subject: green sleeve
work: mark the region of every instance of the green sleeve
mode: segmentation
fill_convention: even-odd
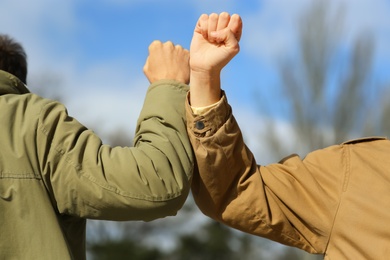
[[[193,169],[193,156],[191,147],[187,136],[184,104],[188,86],[172,81],[165,80],[157,82],[149,87],[137,124],[133,147],[111,147],[102,143],[98,136],[68,115],[64,106],[56,102],[46,105],[41,114],[40,119],[37,140],[39,145],[38,154],[40,161],[42,175],[54,205],[58,208],[59,213],[88,218],[116,220],[143,220],[147,221],[171,215],[175,215],[184,203],[189,192]]]

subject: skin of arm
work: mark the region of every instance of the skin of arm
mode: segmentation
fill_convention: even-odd
[[[103,144],[97,136],[68,115],[64,107],[56,102],[50,102],[44,106],[39,114],[37,141],[40,145],[38,152],[42,174],[49,190],[52,190],[52,200],[61,214],[85,218],[116,220],[142,220],[147,221],[175,214],[183,205],[187,197],[192,176],[193,161],[191,148],[185,128],[184,101],[188,90],[189,72],[189,67],[182,64],[188,64],[189,52],[181,47],[170,42],[164,43],[155,40],[149,47],[149,56],[144,67],[145,74],[152,84],[148,88],[143,107],[138,120],[134,141],[134,147],[111,147]]]
[[[202,107],[211,105],[219,101],[221,97],[220,73],[223,68],[239,51],[239,42],[242,32],[242,21],[240,16],[236,14],[230,16],[228,13],[224,12],[219,15],[215,13],[208,15],[204,14],[200,16],[195,28],[190,49],[190,75],[191,87],[190,102],[192,107]]]
[[[223,68],[239,51],[238,43],[242,32],[242,19],[237,15],[230,16],[226,13],[201,16],[195,29],[190,51],[191,84],[190,89],[190,99],[191,107],[206,107],[216,103],[211,109],[207,109],[200,115],[187,107],[187,128],[196,158],[197,165],[192,184],[192,191],[196,203],[204,214],[231,227],[248,233],[258,235],[288,245],[300,248],[312,253],[324,253],[329,232],[329,223],[335,210],[325,193],[320,189],[313,175],[313,171],[296,156],[282,164],[276,164],[265,167],[257,165],[255,158],[246,145],[239,127],[233,115],[232,110],[221,90],[220,73]],[[307,211],[302,205],[313,205],[311,211]],[[337,185],[328,185],[332,187]]]
[[[190,77],[189,62],[189,51],[185,49],[179,45],[175,45],[169,41],[164,43],[156,40],[151,43],[149,47],[149,55],[144,66],[143,70],[150,83],[153,83],[159,80],[165,79],[166,80],[174,80],[188,85]]]

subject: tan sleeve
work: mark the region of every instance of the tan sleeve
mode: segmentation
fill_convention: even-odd
[[[256,161],[252,153],[244,143],[242,134],[225,96],[222,96],[222,102],[201,116],[193,114],[187,103],[187,128],[195,154],[197,165],[197,171],[194,175],[192,186],[192,191],[197,204],[204,214],[227,225],[242,231],[260,236],[291,246],[297,247],[312,253],[323,253],[327,244],[330,228],[336,207],[338,197],[331,198],[326,194],[333,189],[337,189],[339,178],[333,178],[335,173],[343,170],[343,160],[340,146],[313,154],[308,161],[302,160],[297,156],[292,156],[281,163],[264,166],[257,165]],[[316,177],[326,179],[322,184]],[[333,160],[331,165],[328,159]]]

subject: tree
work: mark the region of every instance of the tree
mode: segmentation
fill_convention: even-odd
[[[373,70],[374,39],[369,32],[362,32],[353,39],[351,43],[347,46],[348,39],[343,32],[343,24],[344,10],[340,7],[332,10],[328,1],[317,1],[302,16],[298,24],[298,42],[297,49],[292,56],[284,59],[279,63],[279,76],[280,82],[278,96],[280,107],[275,104],[269,104],[261,109],[275,109],[282,112],[284,118],[290,122],[292,130],[293,146],[300,153],[305,154],[309,151],[344,141],[351,138],[368,134],[374,124],[372,113],[372,103],[375,99],[380,86],[374,81]],[[277,150],[277,155],[286,154],[280,141],[280,136],[266,136],[273,150]],[[269,131],[274,132],[276,125],[271,123]]]
[[[183,207],[179,212],[177,216],[160,219],[149,222],[137,221],[115,222],[111,221],[89,220],[87,226],[87,246],[88,258],[92,260],[103,260],[107,259],[118,260],[124,259],[141,260],[180,260],[184,259],[191,260],[216,260],[220,259],[227,260],[252,260],[251,253],[256,251],[257,257],[261,257],[261,250],[253,250],[253,246],[252,240],[249,235],[237,232],[202,215],[196,205],[191,195]],[[114,146],[131,146],[129,139],[129,135],[122,129],[118,129],[114,132],[107,134],[107,144]],[[195,220],[203,217],[201,225],[197,224],[191,225]],[[164,245],[168,241],[175,246],[167,249]],[[161,241],[159,244],[154,241]]]
[[[223,226],[217,222],[210,222],[205,226],[201,228],[203,229],[198,230],[191,234],[182,235],[179,240],[179,245],[176,250],[172,253],[172,260],[179,260],[183,259],[192,260],[214,260],[223,259],[225,260],[234,259],[234,252],[229,245],[229,241],[232,235],[232,233],[228,228]]]
[[[374,50],[374,38],[367,32],[360,33],[348,44],[343,32],[342,19],[344,11],[341,7],[332,9],[325,0],[317,2],[303,14],[298,24],[298,43],[293,55],[280,61],[278,69],[280,81],[278,98],[282,99],[281,106],[275,110],[283,112],[283,119],[290,120],[294,151],[303,155],[312,150],[341,142],[347,139],[360,136],[382,134],[390,129],[389,120],[382,120],[390,115],[389,93],[384,92],[386,84],[379,83],[374,80],[372,66]],[[92,259],[151,259],[166,260],[185,259],[189,260],[206,259],[238,259],[242,260],[255,259],[291,260],[296,259],[322,259],[322,256],[314,256],[293,248],[285,247],[277,254],[273,254],[271,259],[264,256],[273,242],[235,231],[214,221],[208,220],[198,226],[193,226],[192,231],[182,231],[192,219],[197,217],[198,211],[190,197],[185,206],[176,217],[158,220],[149,223],[139,222],[103,222],[91,221],[88,227],[88,252]],[[277,159],[290,153],[279,136],[267,135],[262,141],[266,141]],[[150,245],[150,241],[161,239],[173,240],[176,245],[168,250],[155,245]],[[113,139],[123,135],[113,134],[111,143],[115,145],[128,145],[128,140]],[[277,123],[270,121],[268,133],[276,133]],[[373,110],[371,105],[373,101],[384,106],[382,110]],[[270,111],[275,109],[275,102],[260,109]],[[379,99],[379,95],[388,98]]]
[[[163,253],[159,249],[155,248],[149,248],[145,246],[138,244],[132,240],[122,239],[117,240],[101,241],[102,242],[92,244],[89,249],[90,252],[93,252],[93,259],[98,260],[105,260],[126,259],[151,260],[162,259]]]
[[[261,139],[263,143],[267,144],[277,160],[293,152],[297,152],[303,156],[310,151],[345,141],[349,139],[370,135],[382,135],[390,130],[389,118],[390,114],[389,94],[385,92],[383,86],[387,85],[375,80],[373,69],[374,47],[374,38],[368,31],[362,32],[352,38],[349,44],[343,26],[344,9],[340,5],[333,9],[328,0],[321,0],[314,3],[302,16],[298,24],[298,31],[297,48],[291,56],[280,61],[278,71],[280,83],[277,87],[279,96],[268,99],[273,100],[277,99],[278,103],[267,103],[260,108],[270,114],[272,109],[282,113],[282,120],[287,120],[291,127],[288,131],[284,132],[292,142],[292,150],[286,146],[286,140],[279,135],[270,133],[277,133],[277,123],[273,120],[267,125],[266,138]],[[280,259],[321,259],[322,257],[308,255],[302,251],[297,253],[296,249],[286,248]]]

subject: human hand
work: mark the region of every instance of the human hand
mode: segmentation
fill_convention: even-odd
[[[199,19],[195,28],[190,49],[190,67],[191,73],[190,100],[191,106],[198,107],[208,106],[219,101],[221,97],[220,76],[221,71],[226,64],[239,52],[239,42],[242,32],[242,21],[239,15],[235,14],[231,16],[228,13],[224,12],[218,15],[214,13],[209,15],[203,14]]]
[[[239,45],[238,43],[241,37],[242,31],[242,21],[240,16],[236,14],[230,16],[228,13],[224,12],[220,14],[213,13],[209,15],[205,14],[201,15],[194,30],[193,38],[191,43],[190,52],[191,57],[190,62],[190,67],[192,71],[203,71],[211,73],[215,72],[219,73],[222,69],[239,51]]]
[[[149,46],[149,55],[143,68],[144,73],[148,79],[150,83],[160,80],[165,79],[170,79],[178,81],[182,83],[188,84],[190,76],[189,61],[189,51],[185,49],[179,45],[175,45],[170,41],[163,43],[157,40],[152,42]]]

